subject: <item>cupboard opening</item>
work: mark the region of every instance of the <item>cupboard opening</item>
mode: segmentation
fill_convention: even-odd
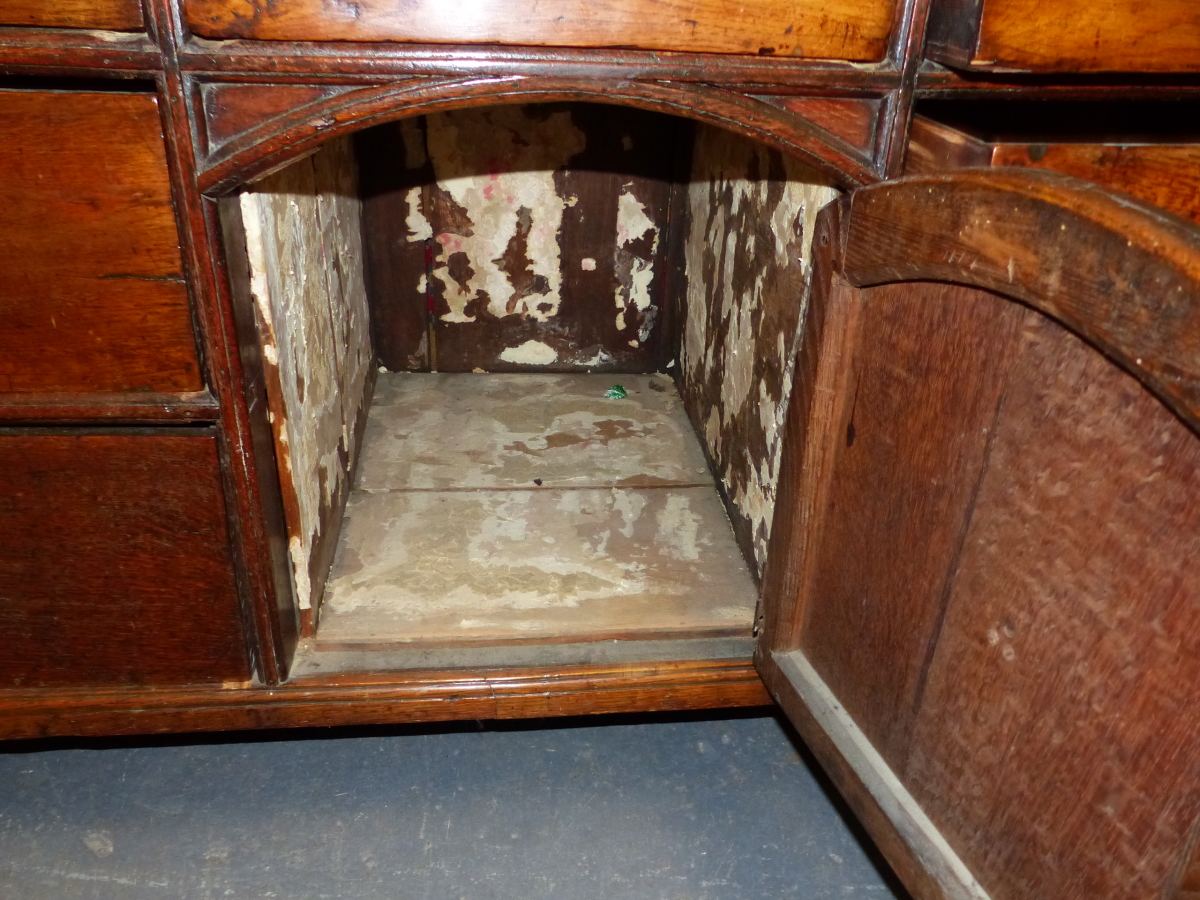
[[[329,142],[321,150],[247,187],[239,201],[287,527],[292,584],[304,639],[293,674],[361,669],[749,657],[755,625],[758,578],[766,561],[786,409],[810,277],[810,244],[816,213],[838,194],[824,178],[789,157],[723,130],[656,113],[598,104],[564,103],[465,109],[410,118]]]

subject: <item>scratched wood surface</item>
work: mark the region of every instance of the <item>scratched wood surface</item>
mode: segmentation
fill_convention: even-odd
[[[1191,563],[1200,549],[1200,440],[1131,377],[1050,321],[1029,312],[969,528],[964,538],[906,769],[913,792],[972,867],[987,874],[992,897],[1158,897],[1188,850],[1189,831],[1200,812],[1199,752],[1194,731],[1200,700],[1190,688],[1199,679],[1200,577]]]
[[[438,0],[419,0],[401,5],[385,0],[358,0],[356,4],[332,5],[316,0],[186,0],[184,5],[190,30],[206,37],[272,40],[376,40],[586,47],[616,47],[865,60],[883,58],[896,4],[885,0],[762,0],[748,16],[743,4],[729,0],[697,0],[683,4],[673,0],[595,0],[584,5],[566,0],[511,0],[471,4],[465,8],[449,6]]]
[[[584,104],[513,106],[435,114],[381,128],[358,139],[367,190],[369,268],[381,364],[392,370],[475,371],[654,371],[661,355],[669,202],[676,146],[690,130],[683,120],[639,111]]]
[[[885,759],[895,767],[904,759],[930,653],[936,642],[947,584],[971,509],[996,415],[1007,385],[1007,352],[1022,324],[1021,308],[994,300],[981,291],[950,285],[902,284],[833,295],[832,302],[854,304],[858,323],[844,383],[843,420],[829,424],[840,439],[828,476],[826,522],[811,563],[810,602],[801,632],[800,648]]]
[[[361,263],[360,202],[357,197],[351,147],[341,141],[261,182],[241,199],[253,293],[266,363],[268,396],[272,412],[297,599],[302,611],[319,605],[320,589],[331,561],[341,509],[349,490],[349,480],[372,362],[368,311]]]
[[[396,374],[385,377],[374,417],[383,424],[368,431],[361,478],[351,500],[317,635],[318,645],[374,649],[394,643],[496,642],[737,635],[749,634],[757,595],[703,460],[665,376],[627,378],[629,398],[611,401],[602,395],[611,377],[536,374],[501,376]]]
[[[33,26],[48,28],[83,28],[119,31],[135,31],[143,28],[143,14],[140,0],[41,0],[0,0],[0,25]]]
[[[211,434],[32,433],[9,430],[0,435],[0,468],[5,482],[0,494],[0,623],[5,649],[0,655],[0,683],[9,688],[74,685],[182,685],[248,681],[250,672],[228,530],[216,442]]]
[[[811,243],[817,212],[838,193],[792,159],[721,130],[705,127],[698,128],[690,182],[686,247],[686,312],[683,317],[681,365],[684,402],[694,427],[702,435],[729,501],[733,524],[744,552],[759,568],[765,563],[773,514],[775,484],[779,471],[783,425],[810,276]]]
[[[148,94],[0,91],[0,235],[0,392],[44,392],[197,391],[202,385],[171,195],[157,98]]]

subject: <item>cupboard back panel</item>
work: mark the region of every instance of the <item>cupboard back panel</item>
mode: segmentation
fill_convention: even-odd
[[[29,26],[48,28],[82,28],[121,31],[135,31],[143,28],[143,14],[140,0],[0,0],[0,25]]]
[[[582,4],[572,0],[523,0],[455,5],[439,0],[418,0],[399,4],[391,0],[362,0],[350,5],[311,0],[185,0],[186,17],[192,32],[206,37],[302,41],[313,40],[449,42],[578,47],[624,47],[701,52],[813,57],[866,61],[883,59],[895,9],[893,0],[758,0],[750,16],[744,3],[731,0],[698,0],[683,4],[670,0],[596,0]]]
[[[149,685],[244,681],[250,675],[230,548],[215,437],[210,434],[38,434],[0,433],[0,627],[4,635],[4,653],[0,655],[0,684],[16,687],[124,684]]]
[[[47,392],[196,391],[202,385],[174,214],[157,98],[150,94],[88,93],[0,90],[0,236],[0,392]]]
[[[364,218],[375,340],[381,364],[388,369],[449,372],[492,371],[656,371],[670,352],[665,326],[670,204],[677,155],[685,149],[691,126],[685,120],[629,109],[583,103],[472,109],[435,114],[373,130],[358,137],[365,199]]]

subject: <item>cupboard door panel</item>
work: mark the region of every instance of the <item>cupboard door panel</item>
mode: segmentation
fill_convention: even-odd
[[[186,0],[185,9],[191,31],[204,37],[273,40],[388,40],[445,43],[483,43],[600,48],[611,47],[842,59],[866,61],[883,59],[896,5],[892,0],[758,0],[751,15],[745,3],[728,0],[699,0],[685,3],[669,0],[500,0],[454,4],[436,0],[397,3],[392,0],[360,0],[353,4],[336,4],[318,0]]]
[[[143,29],[143,18],[140,0],[0,0],[0,25],[98,29],[120,31],[134,31]]]
[[[0,631],[4,636],[4,652],[0,654],[0,685],[23,687],[67,685],[216,683],[250,677],[230,547],[215,437],[208,435],[0,433]]]
[[[801,449],[785,461],[775,529],[788,544],[770,550],[799,574],[768,573],[763,584],[768,630],[755,658],[766,683],[917,898],[1173,898],[1191,857],[1200,816],[1200,605],[1200,377],[1193,348],[1200,335],[1200,228],[1079,181],[1050,173],[997,170],[900,181],[861,189],[824,214],[816,237],[829,259],[819,265],[802,359],[823,349],[789,414],[788,435]]]
[[[202,387],[156,98],[147,94],[0,91],[0,242],[0,392],[45,392],[196,391]]]

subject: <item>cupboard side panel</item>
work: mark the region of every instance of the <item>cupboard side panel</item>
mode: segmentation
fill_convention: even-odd
[[[688,414],[714,464],[742,551],[759,573],[765,565],[773,515],[784,425],[811,274],[811,243],[818,211],[837,197],[837,191],[788,157],[724,131],[706,126],[697,128],[689,196],[689,233],[686,244],[687,297],[682,344],[682,391]]]
[[[1200,750],[1194,737],[1200,702],[1194,687],[1200,680],[1200,571],[1200,440],[1129,376],[1052,321],[1030,313],[953,589],[941,640],[931,665],[926,696],[916,723],[906,781],[920,803],[997,900],[1024,898],[1158,897],[1182,868],[1200,805]]]

